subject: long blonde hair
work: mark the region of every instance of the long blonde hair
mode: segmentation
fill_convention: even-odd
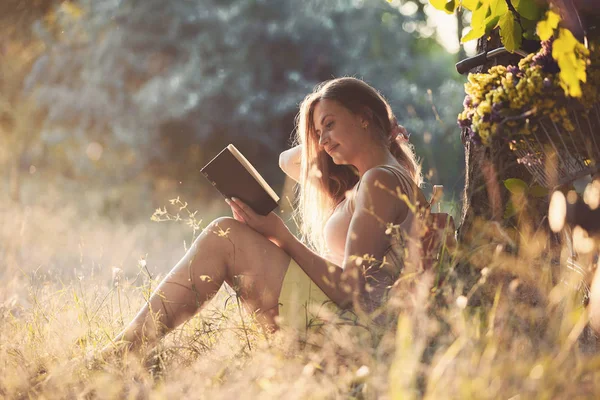
[[[336,165],[328,154],[320,150],[313,119],[315,106],[322,99],[334,100],[355,114],[367,115],[383,143],[387,143],[392,128],[392,122],[395,118],[389,104],[379,92],[363,81],[352,77],[342,77],[321,83],[302,102],[296,120],[294,143],[302,146],[300,182],[298,186],[296,216],[300,221],[300,228],[303,240],[314,250],[323,255],[325,248],[323,232],[324,225],[338,204],[344,199],[345,195],[359,180],[356,169],[348,165]],[[391,152],[402,166],[408,171],[417,186],[421,186],[422,180],[421,170],[411,145],[398,139],[389,144]]]

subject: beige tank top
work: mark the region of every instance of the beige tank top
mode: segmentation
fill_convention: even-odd
[[[336,265],[342,266],[344,260],[346,239],[349,227],[354,210],[354,197],[360,184],[360,179],[343,201],[339,203],[328,220],[324,227],[324,236],[326,247],[326,253],[322,256]],[[401,192],[407,195],[410,201],[414,204],[416,199],[422,205],[427,203],[423,194],[411,178],[409,174],[404,168],[390,165],[380,165],[379,167],[390,171],[398,178],[398,186]],[[403,240],[393,237],[388,248],[385,253],[386,260],[395,265],[398,275],[401,270],[404,251]],[[407,231],[413,222],[415,215],[410,209],[408,213],[403,221],[394,221],[394,224],[400,225],[400,231]],[[398,201],[404,201],[399,198]]]

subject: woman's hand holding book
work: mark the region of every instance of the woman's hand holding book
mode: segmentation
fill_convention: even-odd
[[[271,212],[265,216],[258,214],[250,207],[237,198],[233,198],[225,200],[231,208],[233,213],[234,219],[246,224],[253,229],[280,247],[286,235],[291,234],[281,218],[273,212]]]

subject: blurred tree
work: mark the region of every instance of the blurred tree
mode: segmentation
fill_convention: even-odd
[[[462,163],[458,135],[451,134],[462,96],[462,88],[451,68],[453,57],[431,38],[422,38],[398,28],[403,22],[419,21],[419,12],[407,17],[392,5],[378,0],[299,3],[291,0],[188,1],[184,0],[79,0],[83,13],[78,19],[58,18],[59,34],[39,24],[36,31],[46,45],[46,51],[29,74],[27,86],[47,113],[41,137],[46,145],[57,150],[49,155],[53,162],[62,160],[75,174],[127,180],[144,171],[157,175],[188,177],[225,144],[232,141],[277,185],[284,176],[274,167],[277,153],[287,145],[299,103],[316,83],[336,76],[351,75],[363,78],[381,90],[390,100],[400,120],[413,132],[418,151],[426,154],[437,183],[454,184]],[[192,182],[201,177],[194,172]]]
[[[19,200],[21,175],[19,166],[28,147],[37,139],[40,128],[39,124],[41,116],[28,95],[23,92],[23,83],[34,62],[45,49],[44,43],[33,34],[32,26],[37,21],[47,20],[58,0],[35,0],[27,3],[17,0],[4,0],[0,5],[0,56],[2,61],[0,65],[0,166],[4,166],[8,172],[7,176],[10,196],[13,200]]]

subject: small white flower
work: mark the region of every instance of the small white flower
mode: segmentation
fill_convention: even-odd
[[[456,305],[461,309],[465,309],[467,305],[468,301],[467,297],[460,295],[456,300]]]
[[[306,365],[305,365],[303,369],[302,374],[306,376],[312,376],[315,370],[314,364],[310,363]]]
[[[368,366],[364,365],[357,370],[355,375],[356,375],[357,378],[363,378],[367,377],[370,373],[370,370]]]

